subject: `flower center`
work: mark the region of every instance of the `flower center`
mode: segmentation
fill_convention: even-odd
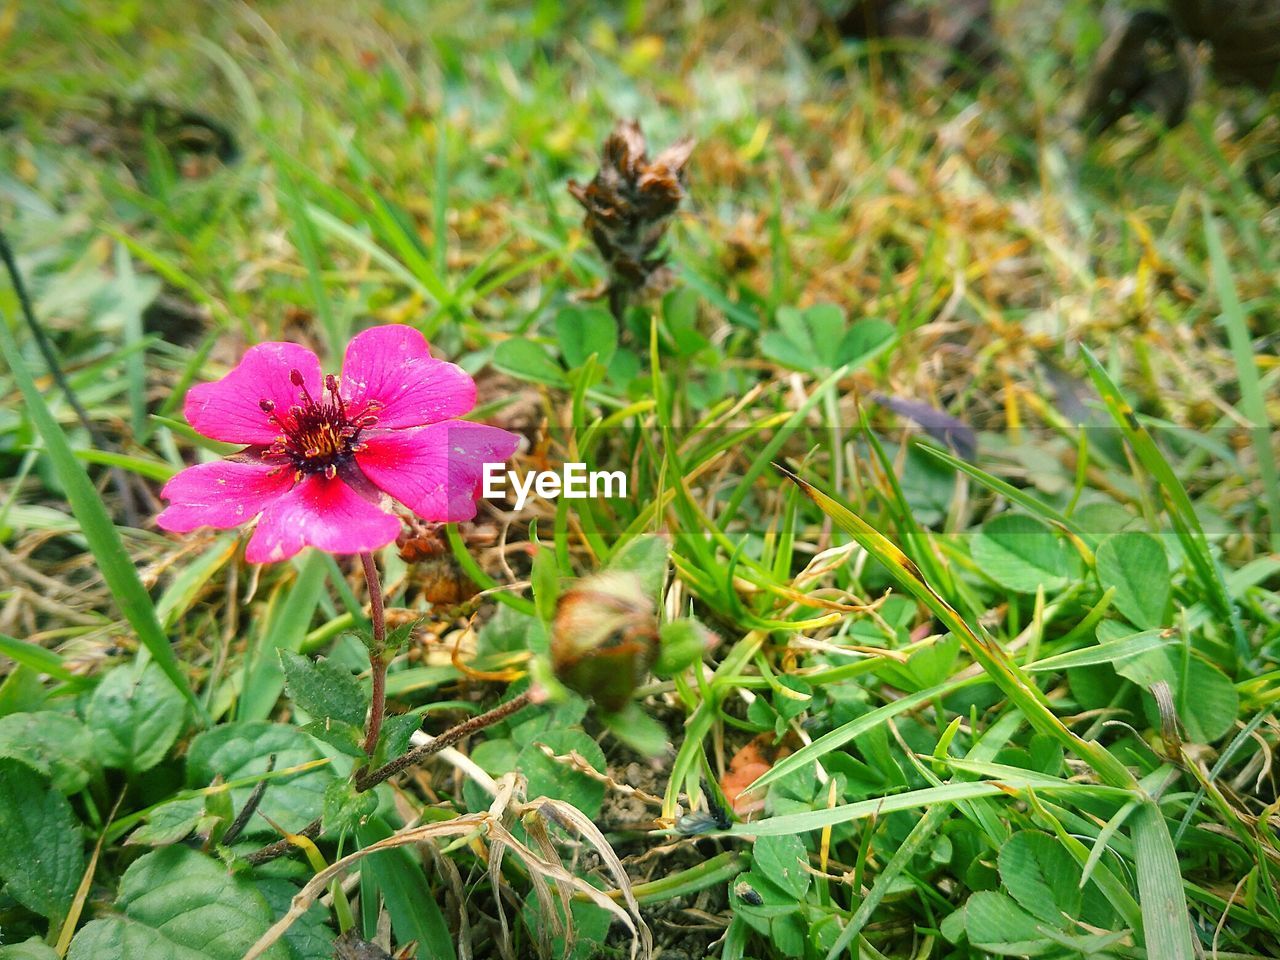
[[[298,476],[322,473],[331,480],[337,475],[338,469],[365,446],[359,442],[361,431],[378,423],[376,414],[382,405],[376,401],[369,401],[355,414],[348,410],[339,392],[337,378],[331,374],[324,378],[324,392],[319,400],[311,396],[299,371],[295,369],[290,374],[291,383],[300,389],[302,396],[301,402],[293,405],[286,411],[280,411],[272,400],[263,398],[258,405],[281,433],[265,453],[265,457],[291,462]]]

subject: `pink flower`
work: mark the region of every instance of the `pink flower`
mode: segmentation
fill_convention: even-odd
[[[456,365],[432,358],[424,336],[408,325],[385,325],[361,332],[348,345],[340,377],[322,375],[319,359],[303,346],[286,342],[266,342],[248,349],[238,366],[220,381],[193,386],[186,397],[185,415],[196,431],[216,440],[247,445],[245,450],[225,460],[191,466],[173,477],[161,492],[170,505],[156,519],[161,529],[184,533],[200,527],[231,528],[259,517],[247,547],[248,562],[284,561],[306,546],[341,554],[373,551],[396,539],[402,522],[390,512],[393,498],[427,521],[463,521],[476,516],[475,501],[485,462],[503,462],[516,450],[518,436],[495,427],[458,420],[475,406],[476,389],[471,377]]]

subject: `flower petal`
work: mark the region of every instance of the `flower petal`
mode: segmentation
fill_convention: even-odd
[[[376,414],[378,427],[396,429],[438,422],[465,414],[475,405],[475,385],[470,376],[454,364],[431,357],[428,344],[422,334],[410,326],[393,324],[371,328],[357,335],[348,346],[343,363],[341,392],[354,417],[370,401],[377,401],[382,407]]]
[[[253,563],[275,562],[290,558],[305,546],[313,546],[330,553],[351,554],[376,550],[393,541],[401,530],[401,521],[361,496],[339,478],[329,479],[321,474],[310,475],[265,510],[246,548],[246,561]]]
[[[501,463],[511,456],[519,442],[518,435],[491,426],[454,420],[409,430],[400,430],[366,436],[363,449],[356,454],[357,463],[370,481],[411,509],[425,521],[468,521],[476,515],[476,495],[481,482],[485,463]]]
[[[184,409],[187,420],[199,433],[220,441],[250,444],[270,444],[281,432],[261,408],[261,400],[271,400],[282,414],[301,399],[301,390],[291,382],[292,371],[297,370],[302,375],[305,388],[317,399],[321,396],[322,380],[320,363],[313,352],[297,344],[286,342],[267,342],[251,347],[233,370],[220,380],[195,386],[188,391]]]
[[[294,484],[292,471],[273,464],[237,462],[224,460],[192,466],[180,472],[168,481],[161,493],[162,497],[170,501],[169,506],[158,515],[157,522],[161,529],[182,533],[206,526],[221,529],[231,528],[252,519],[270,503],[287,493]]]

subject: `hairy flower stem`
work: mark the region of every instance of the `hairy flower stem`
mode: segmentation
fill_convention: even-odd
[[[620,333],[625,330],[625,321],[629,291],[618,283],[612,283],[608,290],[608,302],[610,311],[618,325]]]
[[[409,766],[419,763],[465,738],[510,716],[534,701],[531,692],[527,691],[489,711],[454,725],[426,744],[411,750],[371,772],[358,771],[355,776],[355,786],[357,793],[370,790]],[[254,865],[264,863],[284,855],[295,849],[294,843],[286,837],[258,849],[246,855],[245,860]],[[322,821],[317,817],[294,835],[315,839],[320,835]]]
[[[372,679],[372,696],[363,750],[371,758],[375,756],[385,712],[386,677],[388,665],[386,654],[386,626],[382,590],[376,565],[372,554],[363,552],[360,556],[368,588],[370,600],[370,615],[372,623],[372,643],[369,650]]]

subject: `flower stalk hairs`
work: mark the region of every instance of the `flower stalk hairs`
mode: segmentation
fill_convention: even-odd
[[[376,751],[384,706],[387,656],[382,597],[372,552],[394,541],[402,530],[402,520],[392,512],[397,502],[425,521],[452,522],[473,519],[485,462],[505,462],[516,449],[519,437],[505,430],[459,419],[475,406],[476,387],[470,376],[454,364],[432,357],[423,334],[406,325],[383,325],[359,333],[347,347],[340,375],[324,375],[317,355],[296,343],[268,342],[251,347],[230,374],[215,382],[196,385],[187,394],[184,411],[193,429],[214,440],[245,445],[241,452],[221,460],[192,466],[175,475],[161,491],[168,504],[156,520],[161,529],[182,533],[205,527],[227,529],[257,520],[244,554],[250,563],[282,562],[308,545],[335,554],[360,554],[369,586],[372,626],[373,698],[364,750],[371,756]]]

